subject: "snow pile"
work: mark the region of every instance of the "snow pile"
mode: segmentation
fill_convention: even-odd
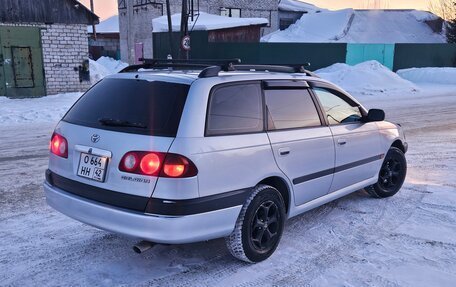
[[[445,43],[446,39],[443,34],[435,33],[424,21],[437,19],[437,17],[431,13],[422,11],[410,10],[358,10],[346,9],[335,11],[323,11],[319,13],[305,14],[294,24],[282,31],[277,31],[262,38],[263,42],[332,42],[355,43]]]
[[[76,100],[80,97],[82,93],[67,93],[39,98],[19,99],[11,99],[4,97],[0,97],[0,123],[3,124],[26,123],[55,123],[59,121]]]
[[[192,23],[190,16],[188,22],[188,26],[190,31],[195,30],[213,30],[237,27],[268,24],[268,20],[264,18],[238,18],[215,15],[202,12],[199,12],[199,15],[195,15]],[[167,16],[162,16],[152,20],[153,32],[168,32],[168,25]],[[171,15],[172,21],[172,27],[173,31],[180,31],[181,13]]]
[[[285,11],[300,12],[314,13],[323,11],[327,11],[327,9],[323,9],[316,6],[312,4],[299,1],[300,0],[281,0],[278,6],[279,10]]]
[[[118,60],[108,57],[103,56],[96,61],[90,60],[90,73],[91,83],[94,84],[103,78],[107,76],[118,72],[124,68],[128,66],[128,64]]]
[[[120,71],[128,66],[128,64],[119,60],[116,60],[110,57],[101,56],[97,61],[97,63],[102,65],[103,66],[109,71],[112,73],[116,73]]]
[[[315,73],[324,79],[328,80],[350,92],[355,92],[358,94],[362,94],[369,95],[377,93],[396,92],[413,92],[419,89],[412,83],[402,78],[387,68],[376,61],[367,61],[354,66],[338,63],[322,69],[315,71]]]
[[[119,15],[115,15],[105,20],[100,22],[95,28],[97,33],[119,33]],[[92,26],[88,26],[87,30],[89,34],[90,33],[94,33],[93,32]]]
[[[345,10],[329,11],[318,13],[304,14],[296,23],[291,25],[285,30],[274,32],[265,36],[260,40],[263,42],[317,42],[336,41],[341,38],[344,37],[347,32],[347,28],[354,14],[354,9],[343,9]]]
[[[111,74],[109,70],[107,68],[100,64],[96,61],[90,59],[89,62],[90,60],[89,66],[90,64],[90,80],[92,84],[94,84],[98,82],[98,81]]]
[[[412,68],[410,69],[397,70],[397,74],[401,77],[415,83],[430,83],[441,84],[456,85],[456,68]]]

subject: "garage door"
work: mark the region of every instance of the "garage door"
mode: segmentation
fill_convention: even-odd
[[[0,96],[5,96],[13,98],[45,96],[45,85],[43,69],[43,64],[40,32],[39,28],[29,27],[14,27],[4,26],[0,28]]]

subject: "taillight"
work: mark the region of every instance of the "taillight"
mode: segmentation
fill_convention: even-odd
[[[182,177],[183,174],[187,174],[187,177],[194,176],[197,174],[196,170],[196,166],[192,163],[190,163],[188,159],[180,155],[174,154],[167,154],[165,160],[163,167],[162,176],[171,177]]]
[[[61,157],[66,158],[68,158],[68,143],[66,139],[62,136],[56,133],[55,132],[52,136],[50,146],[50,151],[54,154]]]
[[[153,153],[148,153],[142,157],[140,164],[140,169],[143,174],[150,175],[157,174],[161,166],[161,162],[160,158],[157,154]]]
[[[172,178],[183,178],[196,176],[198,172],[196,167],[190,160],[183,156],[169,153],[153,152],[133,151],[125,154],[122,158],[119,165],[119,170],[130,173],[153,176],[167,177]]]
[[[127,153],[124,157],[121,163],[122,165],[123,163],[123,169],[126,171],[131,172],[135,170],[138,166],[139,162],[139,158],[137,154],[133,152],[129,153]]]

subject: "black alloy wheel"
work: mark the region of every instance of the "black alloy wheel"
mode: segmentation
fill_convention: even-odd
[[[399,149],[395,147],[391,147],[386,156],[383,163],[381,168],[379,174],[378,182],[371,186],[366,187],[365,190],[372,196],[378,198],[383,198],[392,196],[396,194],[400,189],[404,183],[407,171],[407,165],[404,153]]]
[[[390,192],[395,190],[398,184],[402,184],[403,177],[405,172],[401,162],[395,158],[390,158],[389,160],[383,163],[380,173],[379,178],[379,184],[382,189],[386,191]]]
[[[233,231],[226,239],[226,245],[231,254],[236,258],[246,262],[253,263],[263,261],[272,255],[278,246],[283,232],[284,224],[286,217],[286,208],[281,193],[274,187],[262,184],[259,184],[253,189],[251,194],[243,206]]]
[[[251,224],[251,232],[250,237],[251,243],[258,251],[263,252],[268,252],[272,247],[276,245],[278,240],[280,239],[279,232],[279,220],[280,216],[278,206],[272,201],[266,201],[260,205],[256,211]]]

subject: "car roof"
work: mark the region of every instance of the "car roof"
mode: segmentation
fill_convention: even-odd
[[[287,79],[294,80],[315,81],[324,82],[329,84],[329,82],[320,78],[311,76],[301,73],[288,73],[276,72],[254,71],[235,71],[225,72],[223,71],[219,72],[218,76],[203,78],[199,77],[201,70],[175,70],[162,69],[158,70],[147,70],[114,74],[106,77],[107,78],[130,79],[138,79],[153,81],[160,81],[171,82],[190,85],[197,80],[207,80],[215,82],[219,80],[223,82],[255,80]]]

